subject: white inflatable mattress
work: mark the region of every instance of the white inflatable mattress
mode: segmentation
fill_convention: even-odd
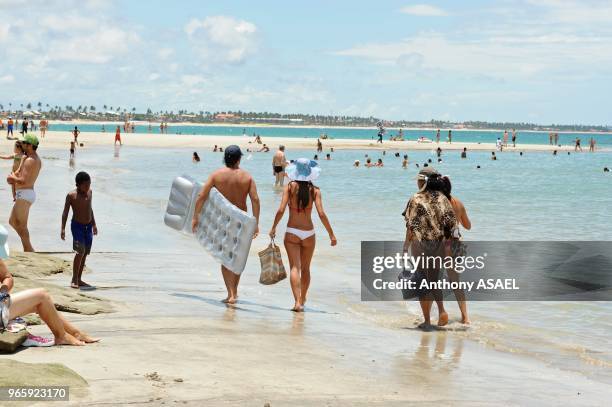
[[[195,236],[199,242],[217,261],[236,274],[241,274],[245,267],[256,225],[256,219],[231,203],[216,189],[212,188],[200,214],[199,223]],[[173,181],[164,220],[166,225],[183,233],[192,234],[191,223],[195,207],[196,198],[203,185],[188,176],[179,176]]]

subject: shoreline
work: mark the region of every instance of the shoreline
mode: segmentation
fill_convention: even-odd
[[[181,126],[206,127],[223,127],[246,128],[280,128],[325,129],[342,129],[371,130],[376,133],[377,128],[374,126],[348,126],[326,125],[307,125],[285,124],[247,123],[242,124],[221,122],[217,123],[183,122],[166,122],[170,128]],[[88,124],[111,125],[124,125],[124,120],[96,120],[78,119],[69,121],[57,120],[49,120],[49,125],[58,124],[77,125]],[[608,131],[580,131],[558,130],[531,130],[518,130],[518,133],[542,133],[553,132],[561,134],[593,134],[612,135],[612,130]],[[489,128],[481,129],[446,127],[439,129],[445,131],[451,130],[455,132],[498,132],[503,133],[504,130],[509,130],[512,128]],[[161,120],[144,121],[146,120],[132,120],[136,125],[147,126],[150,122],[153,127],[159,127]],[[436,131],[438,128],[424,127],[402,127],[403,130],[420,131]],[[399,130],[401,127],[384,127],[388,130]]]
[[[222,147],[232,144],[238,144],[246,152],[247,148],[254,152],[263,146],[252,142],[253,136],[190,135],[135,133],[122,133],[121,137],[125,146],[151,147],[158,148],[212,148],[216,145]],[[386,141],[382,144],[377,143],[373,140],[359,139],[328,139],[322,141],[324,150],[331,148],[339,150],[418,150],[422,151],[433,150],[439,145],[443,151],[459,151],[466,147],[470,151],[497,151],[494,143],[458,142],[450,143],[444,142],[438,143],[420,143],[416,141]],[[262,137],[263,143],[267,144],[272,152],[281,144],[288,148],[301,149],[316,149],[316,138],[274,137]],[[41,152],[47,147],[68,149],[72,137],[68,131],[48,131],[45,138],[39,137]],[[105,146],[112,147],[114,142],[114,132],[82,132],[79,136],[79,142],[84,143],[84,147],[93,146]],[[573,151],[574,147],[569,145],[561,146],[554,146],[542,144],[521,144],[515,148],[510,146],[505,148],[503,152],[512,152],[529,151],[534,152]],[[11,149],[14,142],[3,137],[0,142],[0,146]],[[610,150],[598,148],[597,152],[604,152]],[[588,152],[588,146],[584,146],[583,152]]]

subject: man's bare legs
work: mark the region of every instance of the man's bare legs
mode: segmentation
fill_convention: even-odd
[[[90,285],[84,282],[81,277],[84,269],[87,254],[83,253],[76,253],[73,263],[73,275],[71,283],[71,288],[90,287]]]
[[[284,242],[290,265],[290,283],[295,302],[292,311],[303,312],[307,296],[307,292],[310,284],[310,265],[315,247],[315,236],[302,240],[288,232],[285,236]]]
[[[15,201],[10,217],[9,223],[14,229],[20,237],[24,252],[35,252],[30,241],[30,237],[27,225],[31,203],[22,199],[19,199]]]
[[[221,266],[221,270],[228,294],[226,299],[222,300],[222,302],[230,304],[234,304],[237,300],[238,297],[237,290],[240,278],[240,275],[237,275],[228,269],[224,266]]]
[[[58,313],[50,296],[46,290],[42,289],[31,289],[14,294],[11,298],[12,302],[10,310],[10,319],[36,312],[47,325],[54,335],[56,345],[75,345],[80,346],[86,343],[91,343],[99,341],[99,339],[95,339],[80,331]]]

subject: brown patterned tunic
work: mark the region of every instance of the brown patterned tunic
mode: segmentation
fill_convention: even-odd
[[[406,222],[406,226],[410,231],[412,235],[412,239],[416,241],[440,241],[446,238],[450,238],[452,230],[456,227],[457,221],[451,204],[447,198],[440,192],[436,191],[426,191],[424,192],[418,192],[411,197],[409,201],[404,215]]]

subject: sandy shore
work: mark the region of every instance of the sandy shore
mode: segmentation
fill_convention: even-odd
[[[216,145],[225,146],[232,144],[238,144],[244,150],[257,151],[262,146],[254,143],[249,143],[254,138],[242,136],[206,136],[163,134],[122,134],[122,140],[125,145],[162,148],[172,147],[177,148],[183,147],[194,148],[212,148]],[[382,145],[372,140],[348,139],[322,140],[324,148],[345,149],[354,149],[401,150],[405,151],[416,150],[431,150],[437,148],[437,143],[419,143],[415,141],[385,141]],[[281,144],[294,149],[316,149],[316,140],[311,138],[263,137],[262,141],[268,145],[271,149],[275,149]],[[68,149],[72,138],[69,132],[49,131],[44,138],[40,137],[41,147],[64,148]],[[114,143],[114,133],[88,132],[82,132],[78,140],[88,146],[108,146]],[[455,142],[451,143],[442,142],[438,145],[444,150],[461,150],[465,147],[470,151],[495,151],[494,143]],[[524,144],[516,147],[507,147],[504,151],[551,151],[555,150],[564,151],[573,151],[573,146],[555,146],[535,144]],[[5,149],[11,149],[13,142],[2,137],[0,144]]]
[[[123,304],[115,313],[93,316],[69,314],[69,319],[86,331],[102,338],[102,342],[82,348],[73,347],[28,349],[13,355],[0,357],[0,365],[14,369],[16,363],[46,363],[42,365],[16,365],[28,372],[5,380],[10,383],[33,384],[46,383],[70,385],[72,405],[181,403],[187,405],[294,405],[403,405],[407,402],[424,402],[460,405],[552,403],[560,397],[572,403],[603,403],[606,397],[602,385],[572,373],[553,370],[534,360],[493,350],[448,332],[420,332],[408,325],[400,329],[381,328],[341,312],[332,312],[315,297],[309,313],[293,314],[284,307],[285,287],[272,287],[266,292],[252,282],[245,282],[243,289],[245,299],[230,308],[217,302],[222,293],[215,278],[196,276],[195,285],[177,287],[164,278],[153,284],[141,285],[142,274],[150,271],[151,255],[129,255],[95,256],[92,266],[96,284],[102,287],[115,286],[102,292],[104,297]],[[169,255],[155,255],[158,265],[172,265],[172,280],[192,281],[194,277],[189,274],[193,257]],[[49,334],[45,326],[31,327],[35,334]],[[55,275],[55,282],[65,286],[67,276]]]

